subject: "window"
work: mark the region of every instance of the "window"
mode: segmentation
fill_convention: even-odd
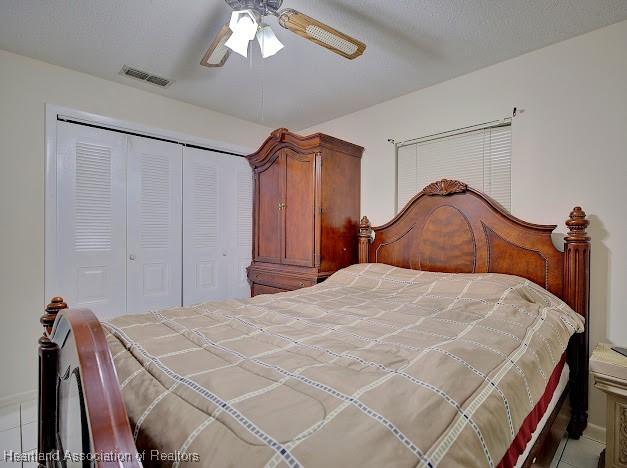
[[[511,122],[486,127],[461,130],[405,142],[397,145],[397,213],[417,193],[430,183],[444,178],[460,180],[490,196],[509,211],[511,207]]]

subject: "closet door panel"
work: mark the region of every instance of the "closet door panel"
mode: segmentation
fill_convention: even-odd
[[[102,318],[123,314],[126,309],[126,291],[125,250],[126,244],[125,191],[126,138],[123,134],[70,123],[57,122],[57,262],[59,269],[57,277],[58,291],[73,307],[89,307]]]
[[[258,181],[256,199],[258,204],[256,224],[257,248],[255,261],[281,263],[281,250],[283,230],[282,225],[282,211],[279,206],[283,202],[284,166],[284,155],[282,151],[278,158],[268,167],[257,173]]]
[[[250,285],[247,278],[247,267],[251,264],[252,242],[252,196],[253,186],[252,169],[245,158],[229,156],[223,156],[228,172],[228,191],[225,195],[230,216],[229,223],[235,234],[227,238],[228,246],[229,278],[229,297],[238,298],[250,297]]]
[[[314,266],[314,257],[315,187],[315,154],[302,155],[286,148],[285,161],[285,204],[284,213],[285,221],[284,250],[282,254],[282,263],[301,266]]]
[[[219,153],[185,147],[183,164],[183,305],[191,305],[211,300],[225,299],[228,294],[228,264],[226,239],[233,236],[234,230],[229,228],[225,203],[224,191],[232,182],[225,179],[226,173],[223,167]]]
[[[128,136],[128,163],[127,186],[128,195],[127,212],[127,310],[130,314],[181,305],[182,293],[182,192],[182,145],[134,136]]]

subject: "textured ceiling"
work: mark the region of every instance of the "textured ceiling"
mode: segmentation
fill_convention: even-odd
[[[230,8],[221,0],[1,0],[0,5],[0,48],[168,96],[272,127],[286,126],[298,130],[375,104],[418,89],[627,18],[627,0],[615,0],[285,0],[283,6],[297,9],[365,42],[368,48],[362,57],[354,61],[348,61],[281,28],[273,17],[267,19],[286,47],[275,56],[263,61],[256,47],[251,60],[232,54],[224,69],[208,69],[200,66],[199,61],[211,38],[228,19]],[[124,63],[177,81],[169,88],[161,89],[118,75]]]

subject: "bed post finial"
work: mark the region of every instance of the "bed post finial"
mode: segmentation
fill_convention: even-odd
[[[581,207],[578,206],[573,208],[565,224],[569,229],[568,235],[565,239],[567,243],[578,242],[589,242],[590,238],[587,234],[586,230],[589,225],[589,222],[586,218],[586,214]]]
[[[588,413],[588,368],[589,346],[589,308],[590,260],[590,238],[586,230],[589,225],[586,214],[581,207],[574,207],[565,223],[569,230],[565,238],[564,251],[564,265],[563,298],[570,307],[585,319],[585,331],[575,335],[571,338],[568,349],[568,359],[570,370],[570,385],[571,419],[568,426],[569,437],[576,439],[580,437],[587,425]]]
[[[358,233],[359,240],[358,259],[359,263],[368,263],[369,259],[368,251],[369,243],[371,239],[371,224],[367,216],[363,216],[360,221],[359,230],[359,235]]]
[[[60,310],[67,309],[67,305],[64,301],[62,297],[56,296],[51,299],[51,302],[47,305],[45,310],[45,314],[40,317],[40,322],[43,326],[45,331],[49,334],[51,333],[53,325],[57,315]]]
[[[39,349],[39,399],[38,404],[39,408],[38,429],[38,453],[46,455],[50,454],[56,447],[57,395],[56,385],[59,350],[59,346],[50,339],[54,322],[59,311],[68,308],[62,297],[53,297],[50,303],[46,306],[45,313],[41,316],[40,321],[44,328],[44,334],[38,339]],[[40,461],[39,467],[43,468],[46,464]]]

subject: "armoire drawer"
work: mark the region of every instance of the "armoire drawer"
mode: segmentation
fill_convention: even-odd
[[[257,271],[252,270],[249,274],[249,278],[252,283],[264,285],[287,290],[293,290],[314,285],[316,280],[299,278],[300,277],[289,276],[277,273]]]
[[[273,294],[283,292],[287,292],[287,290],[264,285],[260,284],[254,284],[253,282],[252,289],[252,296],[254,297],[259,295],[268,294]]]

